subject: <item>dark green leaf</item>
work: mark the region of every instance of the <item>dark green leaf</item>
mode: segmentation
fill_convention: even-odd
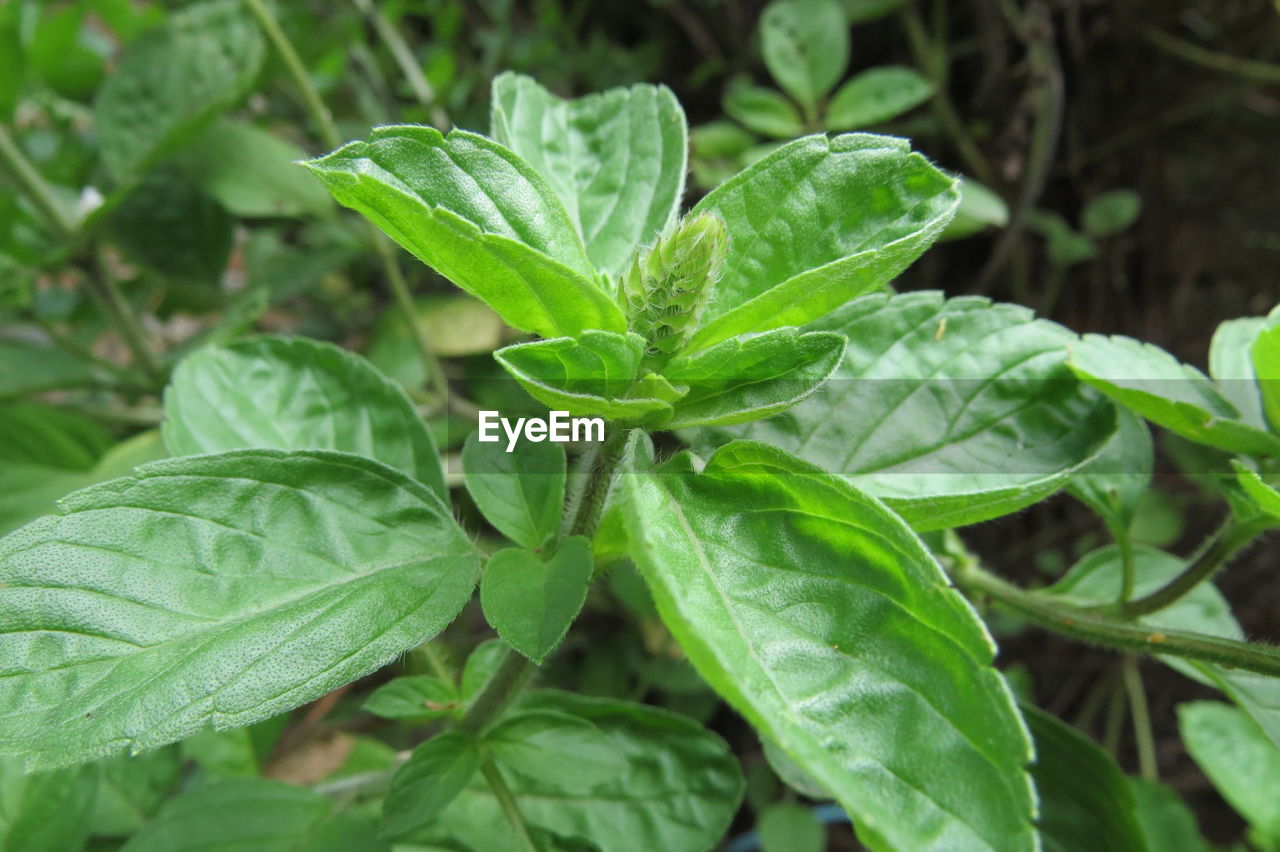
[[[675,405],[675,415],[663,428],[739,424],[771,416],[792,406],[816,392],[836,371],[844,354],[845,340],[840,334],[827,332],[800,333],[796,328],[783,328],[744,338],[734,338],[692,355],[675,358],[663,371],[667,381],[689,389]]]
[[[346,453],[251,450],[157,462],[139,468],[136,475],[85,489],[60,501],[60,514],[41,519],[0,540],[0,630],[8,635],[0,651],[0,752],[21,752],[31,767],[59,766],[121,752],[146,750],[189,736],[209,724],[219,729],[248,724],[299,706],[380,667],[440,631],[470,598],[480,565],[471,543],[433,492],[387,466]]]
[[[849,55],[848,24],[839,0],[774,0],[765,9],[760,18],[760,35],[763,57],[768,70],[781,87],[800,102],[812,107],[827,94],[845,72]]]
[[[1144,852],[1146,847],[1143,835],[1134,814],[1134,803],[1125,775],[1110,756],[1086,737],[1054,717],[1033,707],[1024,705],[1023,712],[1034,739],[1036,758],[1032,771],[1040,801],[1040,834],[1045,852],[1074,852],[1087,849],[1099,852]]]
[[[530,550],[539,550],[557,533],[564,503],[566,472],[566,458],[562,443],[518,441],[509,452],[505,435],[496,442],[481,442],[477,431],[468,436],[462,454],[466,488],[488,521],[510,539]]]
[[[111,437],[102,426],[92,419],[67,410],[44,404],[17,402],[0,405],[0,462],[39,465],[60,470],[83,471],[90,470],[111,443]]]
[[[588,256],[598,270],[620,276],[639,247],[650,243],[676,216],[685,185],[687,135],[684,113],[674,95],[665,87],[640,84],[566,101],[556,97],[529,77],[506,72],[493,80],[491,130],[494,140],[510,148],[545,177],[564,204],[582,236]]]
[[[1081,225],[1086,233],[1096,238],[1101,238],[1114,235],[1130,228],[1138,218],[1141,210],[1141,197],[1133,190],[1113,190],[1099,195],[1086,204],[1081,214]]]
[[[94,772],[90,767],[78,767],[35,774],[24,774],[21,759],[0,754],[0,850],[7,852],[65,852],[82,848],[88,836],[95,793]]]
[[[301,337],[291,338],[264,336],[199,350],[180,363],[164,395],[165,421],[162,434],[172,453],[181,455],[247,448],[296,449],[330,449],[370,457],[410,475],[447,500],[438,452],[432,436],[403,390],[380,374],[363,358],[333,345]]]
[[[827,848],[825,828],[817,819],[812,809],[794,802],[781,802],[765,808],[760,816],[757,827],[762,852],[823,852]]]
[[[844,131],[862,129],[891,120],[925,102],[933,95],[934,86],[914,69],[898,66],[883,66],[861,72],[840,87],[833,97],[826,113],[826,125],[829,130]]]
[[[124,837],[137,832],[155,812],[180,779],[182,763],[177,747],[169,747],[149,753],[133,756],[120,756],[100,761],[93,765],[96,788],[92,821],[92,832],[95,836]]]
[[[446,731],[435,736],[415,749],[409,759],[395,774],[383,804],[381,835],[393,839],[402,839],[414,835],[433,823],[444,809],[461,793],[473,776],[477,775],[482,759],[482,754],[475,739],[459,731]]]
[[[759,730],[831,792],[850,815],[861,839],[875,849],[1033,849],[1033,796],[1024,767],[1031,755],[1029,741],[1005,682],[991,666],[995,646],[971,608],[947,582],[941,568],[901,519],[845,482],[765,445],[737,441],[720,449],[697,475],[688,456],[680,456],[655,473],[648,470],[638,440],[628,449],[632,470],[620,477],[634,557],[650,585],[661,616],[702,676]]]
[[[1128,780],[1135,807],[1134,815],[1145,838],[1147,849],[1153,852],[1165,850],[1178,850],[1182,852],[1213,852],[1212,847],[1201,835],[1195,816],[1191,810],[1174,791],[1162,785],[1131,777]]]
[[[94,374],[86,364],[60,349],[51,348],[26,341],[0,339],[0,399],[57,389],[86,387],[95,383]]]
[[[117,182],[127,182],[195,133],[203,122],[235,104],[246,93],[256,77],[265,53],[265,44],[257,24],[242,10],[239,0],[208,0],[173,13],[164,26],[148,32],[129,48],[119,66],[98,91],[94,111],[94,121],[104,163]]]
[[[1082,379],[1143,417],[1190,440],[1234,452],[1280,456],[1280,436],[1269,434],[1241,420],[1239,413],[1197,369],[1180,363],[1171,355],[1158,347],[1121,336],[1106,337],[1090,334],[1073,346],[1069,365]]]
[[[739,334],[807,323],[892,280],[934,241],[952,215],[959,199],[954,180],[932,167],[921,155],[911,153],[905,140],[862,134],[848,134],[835,137],[807,136],[779,148],[707,195],[692,212],[714,211],[724,219],[732,239],[722,279],[707,310],[705,325],[694,337],[693,348],[705,347]]]
[[[1220,703],[1203,701],[1179,705],[1178,710],[1180,732],[1188,751],[1221,794],[1250,825],[1252,837],[1261,848],[1272,848],[1280,844],[1280,799],[1275,794],[1280,788],[1280,747],[1269,741],[1257,724],[1238,709]]]
[[[587,791],[627,773],[627,766],[622,751],[616,747],[613,739],[586,718],[555,710],[534,709],[512,713],[485,734],[485,742],[500,767],[533,779],[542,778],[568,789]],[[564,771],[564,761],[571,762],[571,772]]]
[[[612,298],[599,286],[577,230],[547,180],[511,151],[484,137],[456,129],[446,137],[427,126],[376,127],[368,142],[354,142],[307,164],[339,202],[364,214],[413,254],[465,290],[487,302],[511,326],[549,337],[578,334],[589,328],[624,332],[625,320]]]
[[[775,90],[752,85],[732,85],[726,93],[722,104],[725,113],[755,133],[781,139],[791,139],[804,133],[803,120],[794,104]]]
[[[456,687],[432,675],[410,675],[396,678],[377,688],[364,703],[363,710],[383,718],[420,723],[450,715],[462,700]]]
[[[168,166],[149,172],[142,180],[110,214],[109,226],[114,242],[132,259],[163,275],[193,283],[215,286],[219,284],[233,245],[234,221],[218,202],[208,196],[183,173],[176,168]]]
[[[919,530],[965,525],[1010,513],[1042,499],[1065,485],[1072,470],[1095,455],[1115,427],[1112,408],[1073,379],[1063,365],[1073,334],[1053,323],[1034,319],[1029,309],[973,297],[945,299],[937,292],[920,292],[893,296],[873,295],[859,299],[810,327],[841,332],[849,341],[843,362],[830,382],[811,398],[775,418],[730,430],[708,430],[694,446],[704,447],[733,436],[765,441],[797,454],[886,501]]]
[[[590,540],[581,536],[571,536],[563,541],[552,556],[546,560],[527,550],[512,548],[495,553],[487,563],[481,584],[480,594],[485,617],[503,639],[515,649],[539,664],[561,641],[584,604],[593,567]]]

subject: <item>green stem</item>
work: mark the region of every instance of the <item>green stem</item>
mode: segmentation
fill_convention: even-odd
[[[371,0],[353,0],[354,4],[367,18],[379,37],[387,46],[418,101],[430,111],[432,124],[441,131],[447,130],[449,125],[449,117],[440,105],[432,87],[423,74],[421,68],[407,43],[379,12]]]
[[[1221,529],[1203,546],[1179,575],[1160,588],[1138,599],[1126,602],[1121,608],[1121,612],[1130,619],[1162,610],[1177,601],[1214,575],[1237,553],[1265,529],[1269,527],[1271,523],[1259,524],[1246,523],[1237,525],[1229,518]]]
[[[1152,628],[1114,617],[1095,609],[1088,609],[1059,602],[1042,594],[1022,589],[973,564],[959,563],[952,567],[952,576],[956,584],[972,593],[986,594],[1006,608],[1055,632],[1098,645],[1147,654],[1169,655],[1204,661],[1280,678],[1280,650],[1266,646],[1183,631]]]
[[[538,852],[512,793],[491,759],[486,758],[481,765],[481,770],[501,808],[515,832],[522,848],[530,852]]]
[[[57,202],[49,185],[25,156],[5,126],[0,124],[0,162],[20,189],[24,192],[59,238],[70,239],[75,233],[75,224],[67,219]]]
[[[1109,699],[1103,735],[1103,746],[1105,750],[1117,759],[1123,730],[1124,713],[1126,702],[1126,694],[1122,680],[1118,679],[1112,682],[1113,688]]]
[[[1121,566],[1121,588],[1116,602],[1123,606],[1129,602],[1132,597],[1136,579],[1136,567],[1132,540],[1126,527],[1122,524],[1118,523],[1110,525],[1113,538],[1119,551]]]
[[[467,733],[478,734],[496,720],[515,699],[533,674],[535,666],[529,659],[514,651],[508,649],[496,669],[473,700],[458,724],[458,728]]]
[[[1132,654],[1126,654],[1122,663],[1122,675],[1130,709],[1138,757],[1140,774],[1144,780],[1154,783],[1158,781],[1158,771],[1156,759],[1155,744],[1147,700],[1140,672],[1138,658]]]
[[[262,0],[243,0],[282,60],[294,84],[300,92],[306,109],[326,146],[332,149],[341,146],[342,139],[333,117],[312,82],[295,48],[275,18]],[[443,372],[416,314],[411,293],[400,269],[390,243],[376,226],[366,220],[376,250],[395,301],[410,332],[434,389],[442,399],[446,396]]]
[[[152,379],[158,381],[163,377],[161,367],[147,344],[141,325],[132,306],[124,297],[99,254],[95,256],[94,268],[85,272],[90,288],[112,319],[126,345],[132,354],[137,365]]]
[[[1142,27],[1144,37],[1155,46],[1168,53],[1191,63],[1253,81],[1266,84],[1280,84],[1280,65],[1238,57],[1205,48],[1167,33],[1154,27]]]

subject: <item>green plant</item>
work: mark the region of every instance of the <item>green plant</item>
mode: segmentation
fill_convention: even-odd
[[[85,364],[48,346],[0,375],[6,398],[118,374],[121,393],[165,383],[161,437],[174,457],[130,468],[159,450],[147,435],[103,457],[111,437],[94,421],[41,402],[5,404],[3,460],[59,494],[58,510],[0,539],[0,771],[3,844],[20,849],[80,849],[87,835],[124,839],[125,850],[389,848],[390,842],[469,849],[714,849],[750,790],[734,750],[702,723],[723,699],[756,730],[770,769],[794,794],[755,790],[762,842],[817,834],[793,796],[835,800],[875,850],[1083,848],[1105,836],[1119,849],[1155,849],[1186,808],[1157,784],[1138,657],[1148,654],[1221,691],[1240,709],[1183,709],[1190,750],[1251,823],[1258,845],[1275,844],[1276,803],[1232,782],[1245,769],[1265,787],[1280,752],[1280,652],[1245,639],[1210,578],[1280,518],[1280,313],[1223,323],[1212,345],[1209,377],[1131,338],[1081,337],[1018,306],[932,292],[884,291],[945,230],[960,201],[956,182],[896,138],[859,134],[807,136],[778,147],[681,214],[687,149],[683,110],[666,88],[640,85],[564,102],[528,78],[506,73],[493,82],[491,136],[395,124],[305,164],[332,193],[529,338],[496,350],[495,361],[537,404],[608,421],[604,440],[569,447],[533,440],[462,445],[461,476],[441,470],[438,439],[400,383],[344,348],[300,336],[243,336],[233,324],[198,342],[169,375],[107,275],[102,303],[138,346],[136,370]],[[1031,704],[994,665],[997,611],[1123,653],[1115,694],[1129,702],[1146,781],[1126,778],[1109,754]],[[956,530],[1017,512],[1064,489],[1096,512],[1114,538],[1044,589],[1019,588],[981,565]],[[1134,542],[1129,530],[1154,464],[1148,422],[1209,450],[1198,473],[1229,509],[1224,527],[1187,560]],[[558,689],[556,649],[571,641],[590,595],[607,595],[642,628],[643,643],[605,647],[597,667],[640,671],[646,685],[599,697]],[[390,742],[350,735],[337,765],[303,785],[257,777],[288,736],[283,714],[306,705],[395,723]],[[6,158],[35,207],[55,224],[63,213],[19,155]],[[477,590],[482,615],[499,638],[448,642]],[[169,130],[112,154],[132,175],[168,143]],[[486,401],[460,381],[446,410],[470,431]],[[408,672],[347,694],[351,684],[394,663]],[[213,170],[199,194],[220,192],[241,173]],[[651,684],[683,713],[641,702]],[[264,8],[252,3],[269,38],[283,38]],[[197,782],[178,792],[185,766],[195,765]],[[171,115],[197,102],[165,100]],[[299,183],[297,204],[319,204]]]

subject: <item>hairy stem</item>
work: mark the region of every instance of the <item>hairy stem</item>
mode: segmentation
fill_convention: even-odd
[[[283,62],[294,84],[300,93],[307,112],[326,146],[332,149],[341,146],[342,140],[337,125],[310,78],[294,46],[262,0],[243,0]],[[447,396],[443,372],[440,364],[418,319],[411,294],[387,237],[374,225],[366,220],[380,262],[398,308],[414,342],[434,390],[442,400]]]
[[[522,848],[528,852],[538,852],[512,793],[491,759],[486,758],[481,767],[481,771],[495,796],[504,814],[512,826]]]
[[[1157,767],[1154,736],[1145,692],[1140,672],[1138,658],[1132,654],[1126,654],[1122,663],[1122,674],[1132,721],[1141,777],[1145,780],[1154,783],[1158,781],[1158,771]]]
[[[1156,629],[1109,615],[1096,609],[1088,609],[1063,603],[1036,592],[1024,590],[974,564],[962,563],[952,567],[952,576],[957,585],[970,592],[987,595],[1004,607],[1055,632],[1098,645],[1147,654],[1168,655],[1200,660],[1280,678],[1280,650],[1262,645],[1183,631]]]
[[[1178,600],[1211,577],[1262,531],[1270,526],[1270,522],[1256,524],[1246,523],[1238,525],[1229,518],[1221,529],[1203,546],[1179,575],[1160,588],[1140,598],[1124,603],[1119,611],[1128,618],[1135,618],[1164,609]]]
[[[535,666],[529,659],[514,651],[508,649],[496,669],[473,700],[458,724],[459,729],[472,734],[478,734],[499,718],[515,699],[531,677]]]

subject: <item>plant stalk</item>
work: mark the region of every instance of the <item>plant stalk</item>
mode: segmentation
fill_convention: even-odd
[[[491,759],[486,758],[481,765],[481,770],[501,808],[515,832],[522,848],[528,852],[538,852],[512,793]]]
[[[1205,544],[1182,572],[1162,587],[1140,598],[1125,602],[1120,609],[1121,613],[1128,618],[1135,618],[1159,611],[1171,605],[1217,573],[1229,560],[1271,524],[1236,524],[1230,518],[1221,529]]]
[[[0,124],[0,162],[18,186],[28,197],[59,238],[68,239],[74,236],[75,228],[74,223],[67,219],[57,202],[49,185],[25,156],[5,126]]]
[[[1131,715],[1141,777],[1146,781],[1154,783],[1158,782],[1158,772],[1154,737],[1147,700],[1140,672],[1138,658],[1132,654],[1126,654],[1122,663],[1122,675]]]
[[[99,255],[95,256],[95,261],[91,270],[84,271],[91,290],[111,317],[137,365],[152,379],[158,381],[162,378],[162,369],[148,345],[139,320],[131,305],[119,289]]]
[[[446,131],[449,125],[449,117],[440,104],[431,85],[424,76],[420,67],[409,46],[394,27],[389,24],[371,0],[353,0],[354,5],[364,14],[379,37],[387,46],[392,56],[420,104],[429,110],[432,124],[439,130]]]

